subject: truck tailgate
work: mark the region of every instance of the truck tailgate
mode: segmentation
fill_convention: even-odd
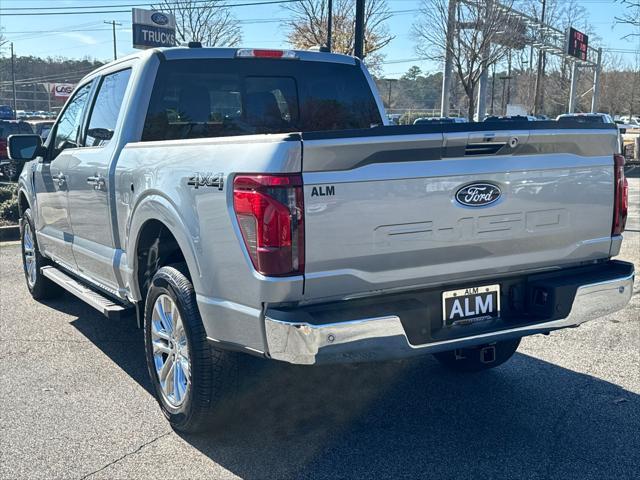
[[[355,135],[303,134],[303,168],[306,236],[305,299],[341,298],[469,280],[475,282],[515,272],[550,268],[608,257],[610,253],[613,200],[614,196],[613,155],[617,138],[613,129],[574,129],[487,130],[481,131],[415,133],[413,128],[384,127],[395,134],[364,133]],[[476,197],[461,189],[468,185],[489,186],[491,198]],[[478,200],[487,205],[463,205],[466,198],[472,203]]]

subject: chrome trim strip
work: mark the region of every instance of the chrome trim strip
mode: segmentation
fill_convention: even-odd
[[[623,308],[630,301],[633,291],[634,273],[632,265],[630,274],[605,281],[583,285],[578,288],[570,314],[567,318],[494,332],[420,345],[410,344],[399,318],[394,315],[318,325],[301,322],[287,322],[266,316],[265,325],[269,357],[274,359],[296,364],[341,363],[394,359],[488,343],[503,339],[518,337],[574,326],[610,314]]]

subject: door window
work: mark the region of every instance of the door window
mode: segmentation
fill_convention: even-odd
[[[109,143],[114,133],[119,113],[121,109],[126,89],[131,73],[131,69],[128,69],[107,75],[103,78],[91,113],[87,132],[85,145],[91,147],[104,146]]]
[[[61,116],[57,125],[53,146],[53,153],[52,157],[54,158],[63,150],[69,148],[78,148],[79,135],[83,117],[84,108],[88,100],[92,82],[90,82],[79,89],[70,101]]]

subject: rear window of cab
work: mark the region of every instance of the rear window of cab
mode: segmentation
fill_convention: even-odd
[[[381,116],[367,80],[359,66],[336,63],[272,59],[208,59],[204,60],[174,60],[163,62],[159,68],[147,113],[142,137],[142,141],[196,138],[304,131],[323,131],[370,128],[382,124]]]

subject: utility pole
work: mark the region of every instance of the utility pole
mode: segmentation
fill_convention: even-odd
[[[534,115],[538,115],[542,113],[543,101],[543,95],[542,88],[544,73],[545,53],[543,49],[540,49],[538,56],[538,62],[534,98],[534,107],[533,111]],[[544,27],[546,7],[546,0],[542,0],[542,6],[540,27],[541,35],[544,35]]]
[[[327,38],[326,45],[329,52],[333,51],[332,50],[332,0],[328,0],[328,7],[327,30]]]
[[[597,63],[595,67],[594,76],[594,81],[592,99],[591,112],[596,113],[598,109],[599,98],[600,94],[600,78],[602,63],[602,48],[598,48],[597,59]]]
[[[15,68],[15,64],[14,45],[12,41],[10,45],[11,49],[11,68],[12,80],[13,102],[13,109],[15,113],[17,110],[17,98],[16,91]]]
[[[389,109],[391,108],[392,90],[392,83],[397,81],[396,79],[392,79],[388,78],[384,80],[386,80],[388,84],[388,97],[387,108]]]
[[[364,29],[365,17],[365,0],[356,0],[356,7],[355,30],[354,52],[354,56],[362,60],[364,57],[364,39],[365,33]]]
[[[116,39],[116,26],[121,26],[122,24],[115,21],[104,21],[103,23],[112,25],[113,45],[113,54],[114,60],[117,60]]]
[[[494,62],[492,73],[492,77],[491,96],[491,103],[490,105],[491,115],[495,114],[494,106],[495,88],[495,64]]]
[[[453,63],[452,54],[456,23],[456,0],[449,0],[447,18],[446,46],[445,55],[445,62],[443,74],[443,79],[441,97],[441,116],[446,118],[449,114],[450,94]]]
[[[572,65],[571,83],[568,109],[568,113],[574,113],[575,111],[577,100],[577,92],[578,76],[579,68],[578,61],[574,61]]]
[[[487,33],[483,30],[482,35],[481,57],[482,69],[478,84],[478,94],[476,108],[476,121],[481,122],[483,121],[486,114],[486,97],[488,82],[489,67],[488,62],[490,47],[490,42],[487,41]],[[486,9],[487,15],[488,17],[493,8],[493,0],[486,0]]]

